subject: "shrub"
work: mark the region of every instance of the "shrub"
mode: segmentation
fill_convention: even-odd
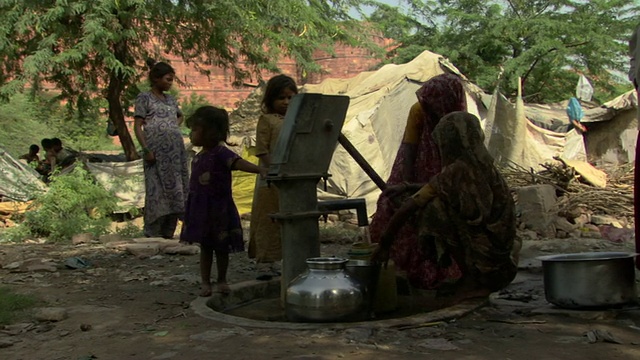
[[[27,309],[31,307],[36,303],[35,299],[29,296],[15,293],[6,287],[0,287],[0,325],[8,325],[18,318],[20,318],[23,312]]]
[[[110,221],[109,215],[116,209],[117,201],[116,197],[94,181],[90,174],[80,166],[76,166],[70,174],[54,176],[50,184],[49,191],[35,199],[31,210],[25,214],[25,221],[18,226],[25,226],[33,236],[44,236],[54,241],[71,238],[74,234],[88,232],[98,235],[105,233]]]

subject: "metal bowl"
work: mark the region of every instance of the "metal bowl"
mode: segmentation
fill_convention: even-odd
[[[637,297],[635,283],[635,271],[634,258],[639,254],[622,252],[591,252],[553,255],[538,257],[543,263],[545,296],[548,302],[563,308],[596,308],[620,306],[637,302]]]

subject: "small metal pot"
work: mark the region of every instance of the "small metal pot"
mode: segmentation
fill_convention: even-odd
[[[620,306],[636,302],[637,298],[635,283],[635,272],[634,259],[637,254],[621,252],[594,252],[592,253],[581,253],[554,255],[539,257],[543,265],[545,296],[548,302],[563,308],[588,308]]]

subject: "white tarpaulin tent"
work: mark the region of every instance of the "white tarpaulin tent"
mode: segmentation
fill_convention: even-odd
[[[552,162],[555,156],[568,160],[587,161],[583,137],[573,129],[564,132],[551,130],[541,126],[542,124],[530,120],[534,118],[539,118],[540,111],[535,105],[530,107],[518,100],[515,105],[511,103],[501,94],[497,92],[492,96],[487,117],[484,123],[485,139],[485,144],[497,163],[503,165],[516,164],[527,169],[532,168],[540,171],[542,163]],[[564,122],[568,124],[568,120],[564,114]],[[555,119],[560,123],[560,119]]]
[[[27,201],[33,199],[38,194],[46,191],[46,185],[40,180],[37,172],[25,163],[14,158],[8,153],[4,149],[0,148],[0,196],[13,201]]]
[[[422,83],[434,76],[447,72],[457,73],[462,76],[456,68],[440,55],[425,51],[409,63],[400,65],[387,65],[374,72],[365,72],[351,79],[337,80],[330,79],[316,85],[304,85],[302,92],[349,96],[351,100],[342,132],[357,149],[372,167],[384,180],[388,178],[403,136],[408,113],[411,107],[417,100],[415,93]],[[369,215],[374,212],[380,190],[343,148],[339,145],[334,154],[329,170],[331,176],[327,183],[327,191],[319,190],[319,199],[344,198],[365,198]],[[471,83],[466,82],[468,111],[482,118],[486,111],[480,100],[482,93],[480,89]]]

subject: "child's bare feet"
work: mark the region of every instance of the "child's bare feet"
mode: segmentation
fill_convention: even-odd
[[[229,286],[226,282],[218,282],[216,288],[216,292],[219,293],[226,295],[230,294],[231,290]]]
[[[201,287],[201,291],[199,295],[199,296],[204,297],[210,297],[212,294],[212,288],[211,284],[203,284]]]

